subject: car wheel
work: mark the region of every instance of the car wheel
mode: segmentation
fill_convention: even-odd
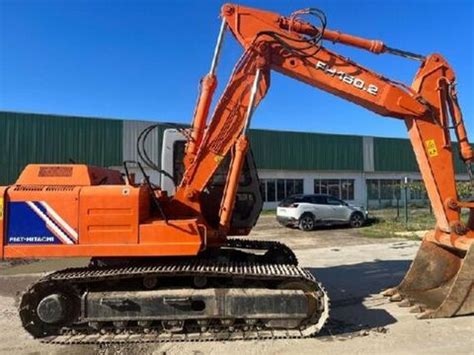
[[[364,222],[364,218],[362,214],[360,213],[353,213],[351,216],[349,223],[352,228],[358,228],[363,226]]]
[[[298,226],[300,230],[306,231],[310,231],[314,229],[315,221],[314,223],[314,218],[312,215],[308,214],[305,214],[300,218]]]

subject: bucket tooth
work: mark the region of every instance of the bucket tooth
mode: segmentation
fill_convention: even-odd
[[[399,302],[403,300],[403,298],[401,294],[399,293],[395,293],[394,295],[390,297],[390,301],[393,302]]]
[[[447,248],[429,240],[425,237],[416,256],[407,273],[390,300],[395,301],[407,298],[423,305],[421,318],[439,318],[470,314],[474,314],[474,242],[467,251]]]
[[[409,299],[408,298],[403,300],[398,303],[398,306],[403,308],[410,307],[413,305],[413,302]]]
[[[417,319],[421,319],[419,320],[434,318],[430,315],[434,312],[431,310],[426,310],[422,312],[416,316]]]
[[[424,306],[420,305],[416,305],[412,307],[409,312],[412,313],[420,313],[424,312],[425,308]]]
[[[383,291],[382,292],[381,294],[385,297],[390,297],[397,293],[398,293],[398,292],[396,287],[391,287],[393,288],[389,288]]]

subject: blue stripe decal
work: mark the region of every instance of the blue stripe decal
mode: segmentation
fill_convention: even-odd
[[[6,244],[63,244],[46,226],[46,222],[41,219],[28,205],[26,202],[10,202],[8,205],[8,212],[6,240]],[[43,211],[44,207],[34,204]]]

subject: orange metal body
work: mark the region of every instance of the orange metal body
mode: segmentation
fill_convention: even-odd
[[[243,161],[248,145],[244,127],[248,118],[249,102],[255,107],[264,97],[270,85],[270,72],[274,70],[364,107],[378,114],[404,120],[437,221],[437,228],[432,238],[436,243],[466,251],[474,240],[474,226],[460,221],[460,207],[465,206],[458,199],[455,183],[452,146],[447,132],[449,113],[454,121],[464,161],[471,162],[473,158],[453,89],[455,77],[450,65],[438,54],[429,55],[423,62],[410,88],[389,80],[323,47],[310,49],[302,36],[317,33],[318,29],[309,24],[273,13],[229,4],[223,7],[222,16],[231,32],[245,49],[223,93],[207,126],[206,121],[216,82],[212,73],[206,76],[194,118],[193,127],[185,158],[186,172],[172,199],[153,192],[162,205],[167,217],[167,221],[153,209],[151,195],[146,186],[136,186],[125,183],[118,172],[82,165],[29,165],[14,186],[0,189],[4,208],[0,216],[3,226],[0,230],[0,257],[99,256],[175,256],[196,255],[209,246],[220,246],[226,239]],[[14,236],[8,226],[10,207],[49,221],[49,232],[64,239],[63,244],[34,245],[26,243],[7,243],[6,231],[10,232],[8,241],[23,240]],[[233,156],[220,209],[220,226],[212,228],[203,218],[200,196],[222,161],[231,151]],[[322,36],[327,39],[378,53],[384,52],[386,48],[382,42],[363,39],[327,30]],[[298,55],[284,47],[274,36],[280,36],[291,42]],[[252,97],[251,86],[256,82],[256,93]],[[261,70],[261,76],[256,78],[257,69]]]
[[[150,196],[145,186],[134,186],[123,183],[120,172],[83,165],[29,165],[20,177],[15,185],[0,190],[6,206],[16,203],[27,203],[37,215],[49,221],[54,236],[62,236],[62,243],[42,245],[23,243],[15,243],[4,245],[5,241],[4,232],[9,228],[1,228],[2,256],[6,258],[45,257],[85,257],[98,256],[102,257],[165,256],[196,255],[206,244],[206,226],[199,225],[196,218],[175,220],[166,222],[150,215]],[[6,208],[0,217],[8,223],[10,209]],[[106,185],[107,180],[112,183]],[[27,220],[23,223],[32,222]]]

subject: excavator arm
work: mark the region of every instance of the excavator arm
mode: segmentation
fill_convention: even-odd
[[[311,13],[311,10],[300,11],[289,17],[241,6],[226,4],[222,9],[223,23],[220,36],[227,27],[245,49],[217,105],[207,128],[205,124],[215,84],[214,68],[206,78],[213,84],[212,91],[205,90],[199,101],[193,127],[193,150],[188,149],[186,157],[187,168],[174,199],[191,211],[200,211],[199,196],[213,175],[223,158],[230,153],[232,158],[220,210],[220,233],[224,235],[228,229],[243,160],[248,147],[247,133],[252,113],[269,88],[271,70],[276,71],[352,102],[378,114],[404,120],[437,222],[436,230],[427,234],[422,248],[412,267],[419,275],[408,274],[406,279],[415,280],[423,278],[434,282],[424,282],[424,287],[431,290],[454,283],[454,276],[459,274],[463,260],[474,242],[474,217],[466,224],[461,221],[461,207],[469,208],[472,214],[474,203],[460,201],[457,194],[453,157],[453,145],[449,129],[453,127],[460,146],[460,154],[470,173],[473,157],[455,92],[455,74],[442,55],[433,54],[426,57],[388,47],[382,42],[360,38],[325,29],[324,19],[320,28],[299,19],[299,15]],[[322,40],[328,40],[377,53],[389,53],[420,61],[420,67],[411,86],[391,80],[323,47]],[[461,293],[466,297],[471,293],[472,275]],[[420,271],[432,265],[436,270],[432,276]],[[414,282],[407,288],[400,287],[396,290],[410,295]],[[434,245],[440,247],[442,252],[425,252]],[[469,311],[473,311],[471,294],[470,302]],[[216,63],[217,50],[212,64]],[[470,274],[464,270],[463,275]]]

